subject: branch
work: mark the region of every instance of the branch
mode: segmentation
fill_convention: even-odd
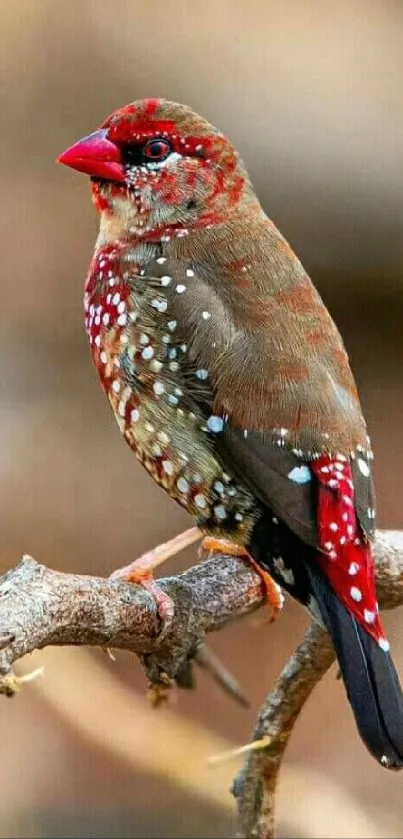
[[[263,602],[264,594],[260,578],[251,565],[238,558],[220,555],[208,560],[180,575],[159,580],[160,586],[175,600],[175,613],[171,629],[161,640],[159,619],[153,599],[140,587],[110,579],[60,573],[38,564],[30,557],[24,557],[20,564],[0,578],[0,692],[11,695],[19,688],[19,681],[12,671],[14,662],[29,652],[51,645],[93,645],[131,650],[139,656],[151,682],[164,688],[171,679],[186,688],[190,683],[190,662],[197,657],[206,663],[207,659],[199,654],[206,634],[222,627],[230,620],[256,610]],[[272,839],[274,828],[274,800],[278,771],[294,724],[308,696],[335,658],[327,634],[313,624],[276,683],[259,712],[253,739],[267,738],[267,748],[250,752],[234,786],[234,793],[238,802],[240,836]],[[379,603],[382,608],[393,608],[403,603],[403,532],[378,531],[375,546]]]
[[[18,685],[12,670],[13,663],[26,654],[49,645],[89,645],[128,650],[140,656],[153,684],[166,684],[166,676],[185,684],[188,677],[186,666],[190,659],[198,655],[206,633],[219,629],[232,618],[251,612],[262,604],[264,595],[260,578],[249,564],[235,557],[217,556],[179,575],[159,580],[160,587],[174,599],[175,613],[171,629],[161,642],[159,638],[161,627],[154,600],[142,587],[111,579],[61,573],[39,564],[31,557],[25,555],[20,564],[0,578],[0,693],[13,694]]]

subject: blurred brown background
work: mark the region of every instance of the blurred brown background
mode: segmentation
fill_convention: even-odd
[[[226,131],[240,148],[266,210],[293,245],[326,300],[346,339],[374,443],[380,526],[403,528],[401,477],[403,470],[402,409],[403,313],[402,250],[403,200],[402,102],[403,4],[400,0],[353,0],[349,2],[250,0],[161,1],[1,0],[1,282],[0,377],[1,386],[0,461],[1,571],[17,561],[23,551],[63,570],[105,574],[190,524],[184,514],[155,488],[122,441],[93,372],[82,323],[82,287],[97,227],[85,179],[53,164],[57,154],[100,122],[113,109],[139,97],[156,95],[187,102]],[[115,665],[98,651],[56,650],[35,655],[35,664],[46,663],[45,679],[26,688],[13,703],[0,703],[0,835],[4,837],[230,836],[233,826],[232,804],[226,790],[237,764],[212,771],[203,762],[212,750],[249,739],[255,711],[308,622],[303,612],[289,602],[277,625],[256,630],[248,619],[212,638],[214,647],[243,683],[253,705],[249,713],[238,709],[203,675],[196,692],[178,696],[171,709],[150,715],[144,696],[144,679],[134,658],[118,653]],[[284,836],[401,836],[403,828],[403,778],[378,769],[358,740],[342,687],[333,670],[309,702],[292,738],[282,778],[278,833]],[[403,675],[403,614],[386,615],[398,668]],[[169,571],[194,562],[194,551],[170,563]]]

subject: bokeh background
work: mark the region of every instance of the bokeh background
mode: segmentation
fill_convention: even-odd
[[[101,121],[112,110],[138,97],[158,95],[188,103],[226,131],[240,148],[266,210],[289,239],[321,291],[345,337],[373,439],[380,526],[403,528],[402,477],[403,252],[402,247],[403,201],[403,3],[399,0],[299,0],[205,0],[199,4],[181,0],[68,0],[1,0],[1,136],[0,485],[1,571],[16,563],[23,552],[65,571],[105,574],[190,524],[184,514],[154,486],[122,442],[93,370],[82,324],[82,287],[97,228],[85,178],[53,164],[58,153]],[[45,678],[27,687],[14,701],[0,703],[0,835],[39,837],[227,837],[233,831],[233,808],[227,789],[238,764],[206,768],[208,755],[249,739],[255,711],[308,623],[304,612],[289,602],[276,626],[256,628],[251,618],[235,624],[210,640],[214,648],[242,682],[251,702],[251,711],[239,710],[202,674],[195,692],[177,695],[168,709],[151,713],[144,696],[145,681],[135,658],[119,653],[114,664],[98,650],[49,650],[32,657],[26,665],[45,664]],[[315,692],[298,723],[286,757],[279,796],[278,833],[283,836],[401,836],[403,828],[402,777],[378,769],[358,740],[341,683],[334,668]],[[398,669],[403,676],[403,614],[386,615]],[[186,567],[196,559],[192,550],[168,564],[170,570]]]

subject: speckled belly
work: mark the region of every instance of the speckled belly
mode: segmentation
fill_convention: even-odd
[[[136,295],[132,284],[119,279],[110,271],[94,289],[87,289],[85,300],[85,323],[94,361],[103,387],[108,397],[122,433],[138,459],[157,482],[173,498],[197,518],[198,523],[206,532],[223,534],[240,542],[245,542],[255,519],[256,503],[251,493],[237,483],[221,464],[215,452],[214,437],[223,425],[221,418],[204,416],[197,404],[189,402],[181,370],[187,348],[177,337],[177,323],[164,314],[167,304],[163,291],[158,294],[141,277],[141,295]],[[155,324],[150,314],[155,310]],[[165,320],[161,331],[161,318]]]

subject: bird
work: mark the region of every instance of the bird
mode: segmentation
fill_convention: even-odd
[[[262,207],[243,162],[233,143],[217,128],[186,105],[159,98],[145,98],[116,109],[97,129],[62,152],[57,161],[90,177],[93,202],[100,218],[99,231],[84,288],[84,321],[94,364],[125,441],[151,476],[195,520],[195,525],[162,549],[149,553],[123,569],[126,578],[144,585],[155,597],[161,618],[169,625],[174,605],[153,578],[154,567],[172,553],[204,536],[203,547],[244,557],[258,569],[274,614],[281,610],[283,589],[301,603],[330,634],[358,732],[371,755],[386,769],[403,767],[403,695],[380,617],[375,588],[373,542],[376,518],[371,443],[343,339],[304,267]]]

